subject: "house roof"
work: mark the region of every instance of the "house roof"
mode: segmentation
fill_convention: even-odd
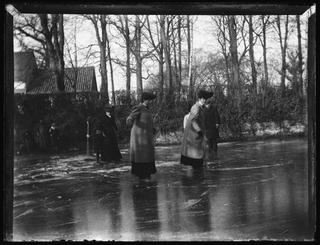
[[[37,68],[36,60],[32,51],[27,51],[23,52],[15,52],[14,55],[14,81],[19,82],[17,81],[21,82],[20,81],[28,83],[32,78],[33,73]]]
[[[88,92],[97,91],[97,87],[96,80],[95,71],[94,67],[83,67],[81,68],[65,68],[65,76],[64,80],[65,88],[65,92],[70,93],[75,92],[73,85],[76,78],[76,92]],[[36,79],[27,87],[27,94],[50,94],[58,92],[56,81],[54,74],[52,70],[40,70],[37,72]]]

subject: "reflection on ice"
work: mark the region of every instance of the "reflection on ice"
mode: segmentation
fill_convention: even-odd
[[[180,146],[174,146],[157,148],[157,172],[150,183],[139,184],[137,179],[130,174],[130,163],[122,163],[118,166],[112,166],[96,164],[93,157],[75,156],[45,161],[40,164],[28,164],[20,163],[16,166],[15,175],[14,224],[14,240],[85,240],[106,240],[127,241],[152,240],[176,241],[207,240],[287,239],[310,239],[310,233],[307,228],[307,180],[306,176],[307,150],[305,140],[277,141],[221,144],[219,150],[219,160],[206,165],[202,171],[194,171],[186,166],[181,165],[178,158]]]

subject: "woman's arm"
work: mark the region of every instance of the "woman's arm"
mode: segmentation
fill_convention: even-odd
[[[191,118],[192,122],[191,122],[194,129],[197,133],[203,133],[202,130],[201,126],[200,125],[199,118],[200,120],[200,110],[199,106],[193,106],[191,109],[190,117],[191,116],[193,117]]]
[[[137,106],[135,107],[134,107],[132,111],[128,117],[127,116],[126,122],[127,126],[130,126],[131,127],[136,119],[139,118],[139,117],[141,113],[140,108],[141,107]]]

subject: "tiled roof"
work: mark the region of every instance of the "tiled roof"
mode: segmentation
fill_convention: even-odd
[[[81,68],[65,68],[65,77],[64,81],[65,87],[65,92],[69,93],[73,93],[74,89],[73,84],[77,75],[76,88],[76,92],[82,92],[97,91],[97,87],[94,67],[83,67]],[[57,86],[53,71],[49,70],[38,71],[36,78],[30,85],[27,89],[27,94],[49,94],[58,92]]]
[[[36,61],[34,55],[32,51],[27,51],[25,52],[15,52],[14,55],[14,81],[20,81],[28,83],[32,78],[33,74],[33,73],[37,68]]]

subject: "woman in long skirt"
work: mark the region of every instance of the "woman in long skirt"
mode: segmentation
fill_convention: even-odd
[[[122,156],[119,150],[118,145],[116,134],[117,127],[114,118],[111,113],[112,113],[112,108],[110,105],[106,105],[103,111],[94,121],[94,137],[95,149],[97,158],[97,162],[103,161],[104,162],[117,162],[121,160]],[[101,159],[100,157],[101,154]]]
[[[157,97],[151,93],[143,92],[142,95],[142,102],[137,106],[136,106],[128,117],[126,122],[128,126],[132,126],[131,130],[130,141],[130,160],[132,165],[131,174],[138,176],[140,180],[149,180],[152,174],[156,173],[153,135],[154,133],[153,121],[151,112],[148,106],[150,102]]]
[[[112,114],[112,108],[110,105],[106,105],[105,108],[105,114],[102,119],[102,125],[103,129],[102,129],[104,137],[103,143],[102,160],[102,161],[111,162],[117,162],[121,160],[122,156],[118,147],[118,144],[116,134],[117,127],[115,121],[115,120]]]
[[[181,164],[188,165],[192,166],[195,169],[202,167],[205,151],[205,124],[204,111],[203,107],[205,103],[206,99],[208,99],[212,94],[201,89],[198,94],[198,99],[196,103],[191,107],[190,114],[187,120],[183,136],[181,152]]]

